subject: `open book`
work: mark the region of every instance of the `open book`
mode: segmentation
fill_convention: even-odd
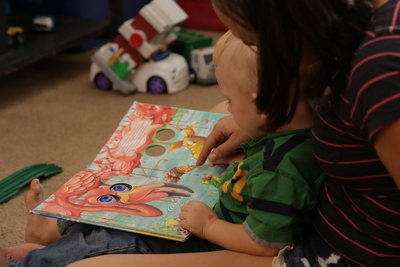
[[[213,207],[218,198],[217,185],[225,170],[225,166],[195,165],[204,143],[206,137],[223,114],[214,113],[135,102],[124,117],[106,144],[102,148],[89,167],[79,172],[52,195],[37,207],[31,210],[32,213],[145,234],[181,241],[185,241],[191,234],[180,226],[178,216],[182,205],[192,200],[199,200]]]

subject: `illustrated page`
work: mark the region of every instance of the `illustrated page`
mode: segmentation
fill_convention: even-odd
[[[221,114],[140,103],[136,101],[124,117],[113,134],[97,155],[89,167],[79,172],[51,196],[32,211],[33,213],[136,232],[177,240],[183,241],[191,234],[179,226],[179,216],[181,206],[192,200],[199,200],[212,207],[218,199],[217,185],[225,170],[225,166],[213,166],[208,163],[202,166],[194,166],[201,151],[207,136],[211,131],[214,124],[225,115]]]

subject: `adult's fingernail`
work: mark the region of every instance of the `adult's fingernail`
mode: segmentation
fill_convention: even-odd
[[[214,154],[210,154],[208,158],[209,161],[212,162],[217,160],[217,156]]]

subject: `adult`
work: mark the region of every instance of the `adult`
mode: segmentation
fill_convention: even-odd
[[[275,18],[261,26],[254,15],[255,10],[246,10],[245,6],[253,6],[247,1],[240,6],[242,0],[230,5],[224,0],[213,0],[221,19],[245,42],[257,45],[260,55],[261,75],[266,75],[271,72],[269,59],[275,59],[270,51],[276,51],[278,59],[284,57],[284,52],[279,53],[279,49],[269,49],[270,46],[282,45],[274,37],[291,30],[283,22],[271,30],[269,25],[277,25],[276,20],[291,20],[286,16],[273,16],[273,11],[284,10],[290,14],[296,28],[293,35],[285,38],[294,41],[285,43],[294,46],[300,42],[294,35],[311,45],[317,54],[326,60],[328,70],[325,77],[330,85],[330,93],[316,104],[312,140],[315,155],[328,176],[319,199],[319,205],[314,218],[314,226],[318,233],[334,251],[338,252],[350,265],[361,266],[400,266],[400,169],[397,162],[400,157],[400,86],[400,18],[399,14],[400,2],[396,0],[375,1],[372,19],[365,28],[364,35],[361,44],[357,44],[358,35],[343,37],[350,33],[345,28],[359,25],[364,16],[359,16],[353,11],[366,7],[367,1],[322,1],[277,1],[259,2],[258,10],[266,9],[271,11],[264,16]],[[242,136],[228,119],[221,122],[209,138],[199,161],[200,164],[211,150],[210,161],[219,162],[237,148],[236,141]],[[264,89],[264,97],[261,93],[256,101],[260,111],[267,114],[280,111],[279,107],[275,110],[266,109],[268,103],[275,100],[276,95],[281,93],[281,89],[270,92]],[[287,252],[287,259],[293,258],[291,254],[300,253],[303,257],[312,240],[305,236],[292,251]],[[341,14],[353,20],[347,27],[344,17],[335,17],[326,6],[348,5],[348,9]],[[278,79],[264,78],[265,84],[274,83],[280,87],[284,72],[279,71]],[[306,4],[321,15],[304,12],[301,8]],[[350,66],[348,60],[354,43],[358,46]],[[289,111],[282,117],[290,120],[290,108],[285,107],[280,110]],[[289,61],[296,57],[296,50],[284,64],[297,64]],[[326,23],[316,23],[317,18],[325,17]],[[274,8],[266,8],[267,4]],[[232,17],[240,18],[232,21]],[[256,27],[264,27],[263,31]],[[338,25],[333,27],[327,24]]]

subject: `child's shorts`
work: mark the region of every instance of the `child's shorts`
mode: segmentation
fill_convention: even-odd
[[[215,250],[212,243],[198,237],[193,236],[185,242],[179,242],[147,235],[143,235],[107,228],[64,220],[58,220],[58,225],[62,238],[43,248],[30,251],[25,257],[22,262],[11,261],[7,261],[7,267],[21,266],[22,267],[63,267],[69,264],[86,258],[110,254],[163,254],[182,253],[206,251],[211,251]]]
[[[273,261],[272,267],[333,267],[347,267],[349,266],[339,254],[334,250],[318,235],[314,229],[310,229],[307,233],[296,238],[292,247],[286,247],[281,250],[278,255]]]

